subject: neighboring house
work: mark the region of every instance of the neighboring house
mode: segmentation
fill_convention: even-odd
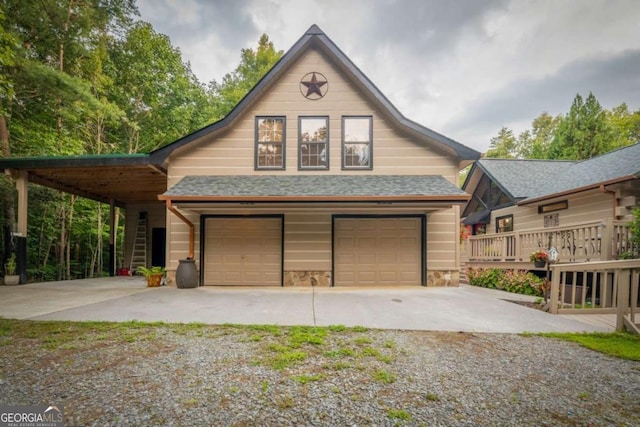
[[[199,269],[201,285],[457,285],[460,255],[458,240],[460,208],[470,197],[456,186],[458,171],[480,157],[478,152],[405,118],[350,60],[315,24],[309,29],[227,117],[147,155],[92,158],[51,159],[39,165],[28,159],[0,160],[0,168],[12,170],[22,186],[29,179],[126,208],[126,234],[125,265],[134,265],[141,252],[147,264],[166,263],[171,278],[181,259],[193,257]],[[135,166],[154,194],[127,195],[107,161],[93,177],[98,183],[87,180],[64,181],[70,167],[97,172],[95,163],[107,158],[123,170]],[[144,185],[127,186],[141,192]]]
[[[465,260],[468,265],[489,265],[507,262],[518,268],[530,268],[529,255],[534,249],[553,247],[559,252],[560,261],[567,262],[605,260],[615,259],[630,248],[627,224],[633,219],[631,213],[640,200],[640,144],[635,144],[588,160],[572,161],[499,159],[483,158],[474,164],[463,186],[472,196],[462,213],[462,223],[467,229]]]

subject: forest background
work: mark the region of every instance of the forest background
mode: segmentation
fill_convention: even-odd
[[[135,0],[42,0],[34,3],[21,0],[0,0],[0,157],[37,157],[134,153],[147,153],[224,117],[278,60],[284,52],[275,49],[267,34],[261,36],[256,47],[242,49],[238,66],[220,81],[200,82],[168,37],[155,31],[152,25],[139,19]],[[108,261],[108,230],[106,226],[109,209],[97,202],[33,185],[29,188],[29,205],[27,253],[28,276],[30,281],[61,280],[105,275]],[[630,111],[624,102],[610,110],[603,109],[592,93],[585,96],[577,94],[566,114],[553,117],[544,112],[532,121],[531,129],[517,135],[503,127],[491,141],[486,157],[561,159],[586,159],[640,141],[640,111]],[[0,257],[3,266],[13,249],[11,233],[15,228],[16,191],[11,176],[0,176],[0,222],[2,238]],[[118,233],[118,266],[123,262],[122,229]]]

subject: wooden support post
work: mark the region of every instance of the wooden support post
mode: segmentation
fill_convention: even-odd
[[[554,271],[552,275],[550,295],[551,308],[550,312],[553,314],[558,314],[559,297],[560,279],[561,273],[558,271]]]
[[[18,204],[17,229],[13,236],[16,241],[17,272],[20,277],[20,284],[25,284],[27,281],[26,269],[27,271],[27,243],[28,211],[28,171],[20,171],[16,177],[16,187],[18,194]]]
[[[622,269],[618,275],[616,306],[616,331],[624,331],[625,329],[624,316],[627,314],[629,307],[630,270],[628,269]]]
[[[110,201],[109,224],[109,264],[108,271],[110,276],[112,277],[115,275],[116,269],[116,221],[115,213],[116,211],[115,202],[112,198]]]
[[[613,247],[614,233],[613,220],[609,218],[604,221],[601,227],[600,233],[601,237],[601,245],[600,260],[603,261],[610,260],[614,259],[612,255],[613,253]]]

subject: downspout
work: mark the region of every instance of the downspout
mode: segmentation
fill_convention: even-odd
[[[189,258],[192,259],[194,258],[194,251],[195,229],[194,224],[190,221],[183,215],[174,207],[173,207],[170,199],[167,199],[166,202],[167,209],[174,214],[186,224],[189,226]]]

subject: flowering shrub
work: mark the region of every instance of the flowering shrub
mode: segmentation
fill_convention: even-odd
[[[539,296],[543,296],[544,288],[544,280],[531,273],[524,270],[506,270],[495,268],[488,269],[476,268],[468,268],[467,275],[471,285],[494,289],[498,289],[521,294]]]
[[[538,249],[530,254],[530,261],[533,262],[541,261],[548,262],[549,258],[549,255],[547,251],[543,249]]]

